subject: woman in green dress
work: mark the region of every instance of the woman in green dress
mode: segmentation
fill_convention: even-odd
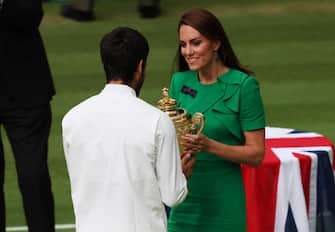
[[[241,65],[231,46],[225,31],[217,18],[210,12],[204,9],[195,8],[183,13],[178,26],[179,40],[179,46],[176,59],[178,71],[172,77],[169,93],[171,98],[176,99],[179,107],[184,109],[191,115],[199,111],[205,116],[205,127],[202,133],[184,135],[182,142],[187,151],[193,154],[196,158],[192,176],[188,179],[189,194],[184,202],[171,210],[168,227],[169,232],[246,232],[246,212],[245,193],[242,178],[240,164],[255,166],[260,165],[264,157],[265,131],[265,117],[258,83],[250,70]]]

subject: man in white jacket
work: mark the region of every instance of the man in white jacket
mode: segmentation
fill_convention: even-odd
[[[166,114],[137,97],[141,88],[144,78],[145,65],[149,50],[147,40],[138,32],[130,28],[120,27],[105,35],[101,42],[101,56],[107,79],[107,83],[104,89],[97,95],[89,98],[73,108],[65,116],[62,122],[64,151],[71,183],[71,189],[77,232],[167,232],[165,205],[172,207],[182,202],[187,194],[187,183],[183,174],[179,150],[173,123]],[[189,171],[194,163],[194,158],[184,156],[183,163]]]

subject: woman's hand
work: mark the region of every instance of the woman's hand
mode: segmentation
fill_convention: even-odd
[[[199,134],[186,134],[181,137],[181,143],[185,149],[185,150],[190,152],[193,153],[204,151],[206,151],[208,147],[208,141],[209,141],[208,137],[207,137],[201,133],[197,133]]]
[[[211,139],[207,137],[201,133],[197,134],[186,134],[181,137],[181,143],[185,151],[193,153],[204,151],[220,157],[226,160],[241,164],[244,164],[257,167],[257,166],[261,165],[264,158],[265,150],[265,128],[249,131],[244,131],[245,144],[241,145],[233,145],[227,144]]]

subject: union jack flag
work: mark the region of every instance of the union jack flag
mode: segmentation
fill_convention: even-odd
[[[334,145],[325,137],[319,134],[311,132],[298,131],[293,129],[268,127],[266,129],[266,154],[263,164],[257,168],[250,167],[242,165],[243,178],[246,192],[247,208],[247,216],[248,232],[335,232],[335,178]]]

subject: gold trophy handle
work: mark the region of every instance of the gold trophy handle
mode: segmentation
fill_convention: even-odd
[[[202,113],[196,112],[192,117],[192,122],[191,129],[192,133],[197,134],[201,133],[203,130],[205,125],[205,121],[204,116]]]

